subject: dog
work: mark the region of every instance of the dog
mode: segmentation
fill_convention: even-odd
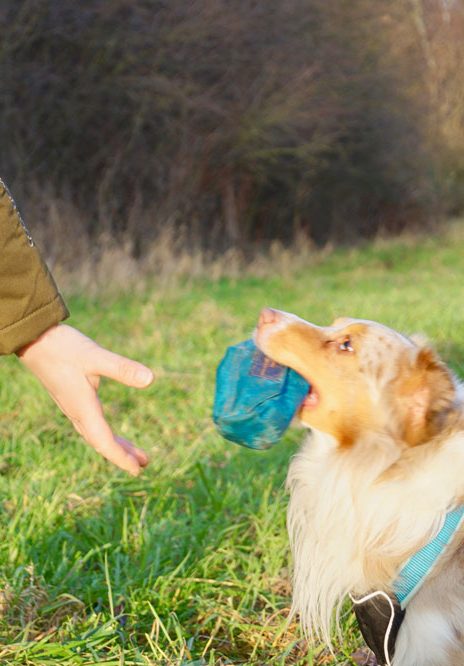
[[[311,432],[290,466],[286,483],[290,494],[287,522],[294,562],[293,611],[298,613],[306,634],[330,645],[334,617],[337,623],[347,594],[361,600],[376,592],[390,599],[406,562],[435,539],[450,514],[464,505],[464,390],[455,377],[428,345],[372,321],[341,318],[328,327],[317,326],[290,314],[266,308],[261,313],[254,337],[256,345],[275,362],[289,367],[307,379],[311,387],[296,416]],[[464,528],[459,517],[456,528],[425,580],[421,581],[407,605],[392,654],[380,655],[381,663],[391,666],[464,666]]]

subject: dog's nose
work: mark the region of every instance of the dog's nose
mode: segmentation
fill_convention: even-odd
[[[261,312],[259,317],[258,324],[258,328],[262,327],[269,324],[274,324],[281,320],[282,315],[279,311],[271,308],[264,308]]]

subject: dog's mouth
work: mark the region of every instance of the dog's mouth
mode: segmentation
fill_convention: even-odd
[[[310,387],[308,393],[302,402],[300,406],[299,411],[300,412],[306,409],[312,409],[316,408],[319,403],[319,394],[318,392],[312,383],[310,383]]]

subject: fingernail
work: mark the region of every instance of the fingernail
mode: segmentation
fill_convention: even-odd
[[[136,381],[142,385],[148,385],[153,379],[153,373],[147,368],[140,368],[136,373]]]
[[[140,468],[138,464],[131,464],[127,467],[127,470],[132,476],[137,477],[140,472]]]

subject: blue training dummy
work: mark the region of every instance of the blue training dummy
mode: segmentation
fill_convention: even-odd
[[[253,449],[268,449],[279,440],[289,425],[298,408],[308,393],[309,385],[305,379],[289,368],[275,363],[258,349],[252,340],[247,340],[239,344],[229,347],[217,370],[215,399],[213,413],[213,419],[219,431],[224,438]]]

